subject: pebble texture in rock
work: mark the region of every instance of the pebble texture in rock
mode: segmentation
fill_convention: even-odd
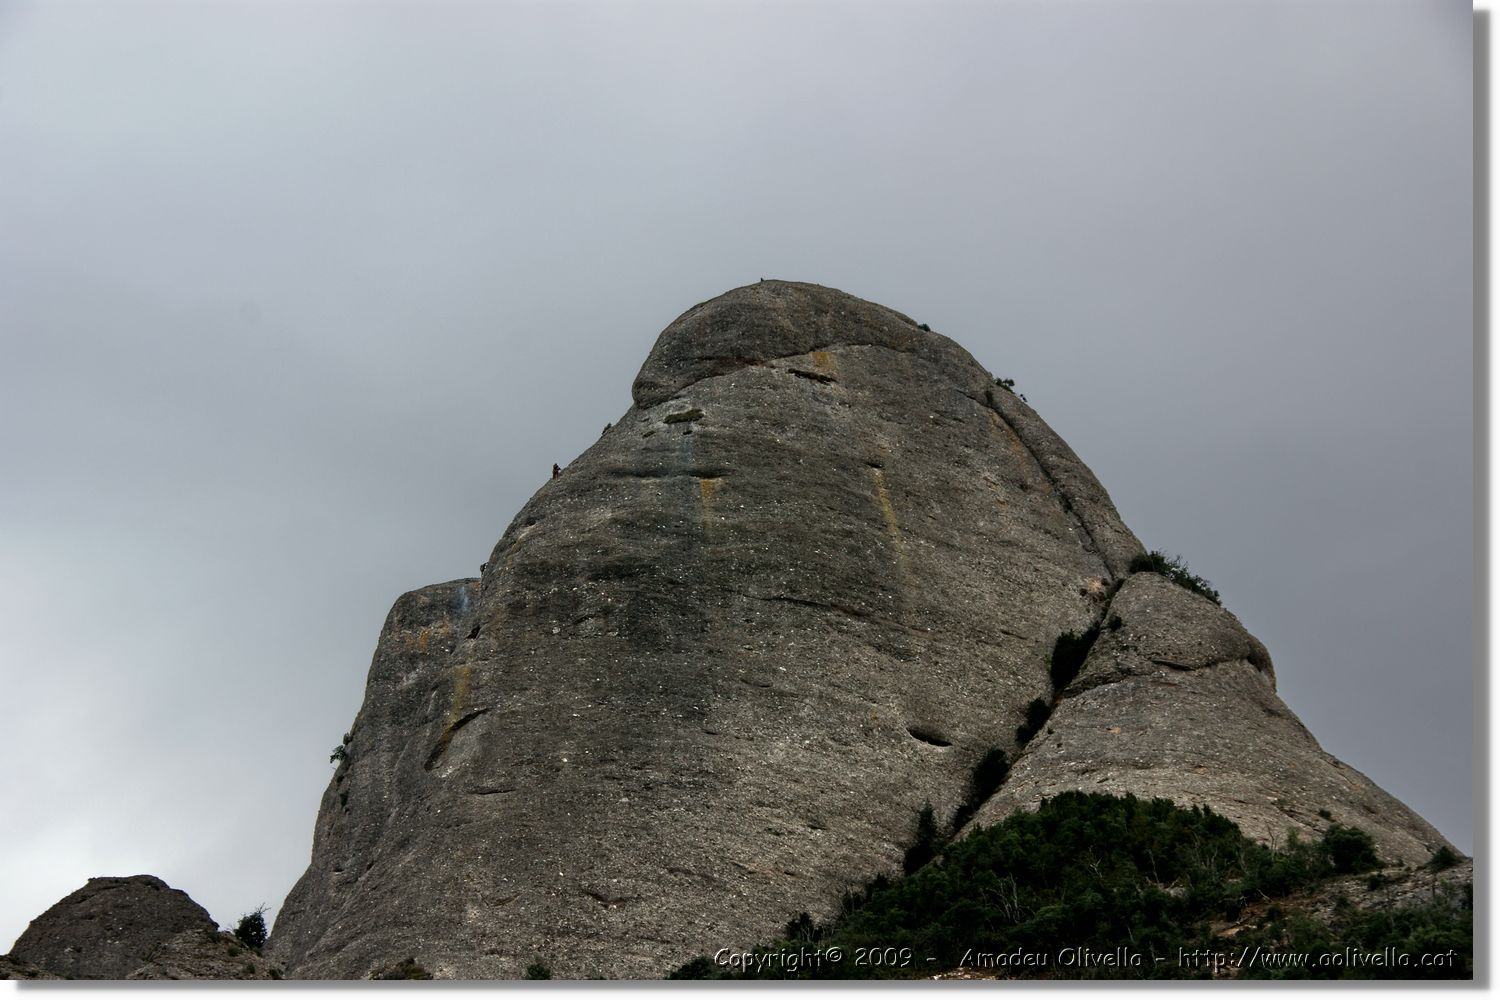
[[[953,342],[888,309],[821,286],[767,280],[694,307],[663,331],[633,385],[634,406],[557,478],[545,480],[495,546],[480,575],[403,595],[386,620],[346,750],[320,805],[310,865],[281,908],[267,953],[297,977],[358,978],[408,956],[440,978],[515,978],[538,959],[558,977],[659,977],[693,956],[768,941],[801,910],[826,918],[848,887],[898,867],[924,802],[946,818],[966,799],[973,767],[992,746],[1018,753],[1014,734],[1029,701],[1052,698],[1047,662],[1057,635],[1098,622],[1139,545],[1088,468],[1036,414]],[[1401,806],[1325,755],[1275,696],[1266,651],[1235,624],[1137,576],[1112,597],[1128,631],[1098,646],[1054,722],[1092,731],[1087,774],[1037,740],[980,819],[990,821],[1054,786],[1138,790],[1222,807],[1256,836],[1278,836],[1314,802],[1345,810],[1407,854],[1442,840]],[[1146,653],[1110,650],[1130,635]]]
[[[150,875],[93,878],[33,920],[16,942],[8,958],[63,978],[123,980],[147,961],[149,955],[160,945],[184,931],[203,935],[218,932],[207,912],[183,892]]]
[[[1382,860],[1420,865],[1446,840],[1429,824],[1358,771],[1328,754],[1277,695],[1269,653],[1227,610],[1156,575],[1142,572],[1128,578],[1109,604],[1103,628],[1076,680],[1064,690],[1043,732],[1028,742],[1003,786],[976,815],[974,825],[990,825],[1017,808],[1034,808],[1043,799],[1070,789],[1169,798],[1183,805],[1204,805],[1236,822],[1247,836],[1269,843],[1284,842],[1289,833],[1316,840],[1335,822],[1370,832]]]

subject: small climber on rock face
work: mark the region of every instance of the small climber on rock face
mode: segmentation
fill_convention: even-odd
[[[561,469],[558,464],[554,463],[552,467],[552,478],[558,478],[561,473]]]

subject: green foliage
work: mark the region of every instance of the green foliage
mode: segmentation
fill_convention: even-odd
[[[998,747],[991,747],[975,767],[971,779],[971,798],[981,802],[989,797],[1004,781],[1008,775],[1010,764],[1008,757],[1004,750]]]
[[[673,980],[703,980],[724,978],[720,969],[707,956],[700,956],[693,959],[669,973],[666,979]]]
[[[1021,726],[1017,727],[1016,734],[1016,741],[1023,745],[1030,741],[1045,725],[1050,716],[1052,708],[1048,701],[1038,698],[1027,704],[1025,720]]]
[[[345,760],[348,756],[346,747],[342,744],[335,747],[330,756],[330,762],[337,762]]]
[[[394,963],[374,972],[369,976],[373,980],[433,980],[432,974],[416,962],[414,958],[409,957],[397,963]]]
[[[553,977],[550,968],[539,959],[535,959],[527,966],[522,979],[531,980],[549,980]]]
[[[1128,568],[1131,573],[1144,572],[1156,573],[1165,577],[1175,584],[1207,598],[1216,604],[1221,604],[1219,592],[1213,588],[1207,580],[1190,572],[1186,564],[1180,556],[1168,556],[1159,551],[1154,550],[1149,553],[1137,555],[1131,561]]]
[[[839,947],[844,955],[842,962],[803,963],[793,968],[773,962],[734,970],[701,957],[675,971],[671,978],[819,978],[918,977],[958,966],[971,946],[990,952],[1058,953],[1061,948],[1128,949],[1168,960],[1105,970],[1114,977],[1195,977],[1209,972],[1178,961],[1179,949],[1229,947],[1211,934],[1212,922],[1327,879],[1352,838],[1343,832],[1317,843],[1292,838],[1277,851],[1248,840],[1230,820],[1201,808],[1184,809],[1168,801],[1070,792],[1043,801],[1035,812],[1020,811],[945,848],[941,855],[895,883],[881,877],[845,895],[839,916],[819,926],[804,913],[787,925],[785,938],[755,951],[764,954]],[[1368,948],[1394,942],[1414,953],[1454,948],[1471,955],[1472,901],[1466,918],[1461,905],[1410,914],[1371,914],[1346,906],[1332,925],[1282,913],[1275,904],[1265,910],[1267,942],[1296,941],[1330,948],[1354,941]],[[856,948],[909,949],[913,961],[903,964],[855,964]],[[1090,971],[1050,966],[1048,977],[1081,977]]]
[[[991,747],[976,765],[971,775],[970,788],[966,801],[958,807],[952,820],[951,829],[955,833],[964,826],[978,809],[1000,786],[1008,775],[1010,764],[1008,756],[1001,747]]]
[[[818,928],[808,912],[804,911],[786,925],[783,934],[784,938],[791,941],[815,941],[818,937]]]
[[[1025,395],[1016,391],[1015,386],[1015,380],[1010,378],[995,378],[994,385],[1020,398],[1022,401],[1026,401]]]
[[[265,944],[268,936],[268,930],[264,916],[265,904],[255,910],[240,917],[233,933],[235,938],[250,948],[258,950]]]
[[[1110,616],[1105,628],[1111,631],[1117,631],[1121,629],[1124,624],[1122,619],[1117,613]]]
[[[1082,633],[1063,632],[1055,642],[1050,661],[1050,675],[1054,691],[1060,692],[1075,679],[1100,632],[1099,624],[1094,624]]]
[[[1285,954],[1307,957],[1293,965],[1255,965],[1240,971],[1243,979],[1460,979],[1473,977],[1473,883],[1461,887],[1443,886],[1429,900],[1388,909],[1341,908],[1326,922],[1295,914],[1236,937],[1236,947],[1271,948]],[[1371,957],[1376,961],[1350,961],[1351,952]]]
[[[903,868],[908,875],[924,866],[934,858],[941,847],[937,825],[931,804],[927,802],[919,812],[916,831],[911,846],[906,850],[903,860]]]
[[[1426,866],[1433,871],[1442,871],[1456,866],[1462,859],[1460,855],[1447,845],[1442,845],[1432,854]]]
[[[1341,874],[1359,874],[1380,867],[1380,861],[1376,855],[1373,841],[1369,834],[1360,829],[1335,823],[1323,834],[1322,847],[1334,872]]]

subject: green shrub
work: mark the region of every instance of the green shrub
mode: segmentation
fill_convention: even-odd
[[[432,980],[434,976],[412,958],[409,957],[401,961],[390,965],[371,973],[370,978],[374,980]]]
[[[705,980],[723,978],[723,971],[718,967],[706,956],[698,956],[667,974],[667,980]]]
[[[818,939],[819,930],[808,912],[804,911],[786,925],[783,932],[783,936],[786,940],[811,942]]]
[[[1069,978],[1099,974],[1121,977],[1182,977],[1208,974],[1177,962],[1178,949],[1227,947],[1211,933],[1211,924],[1246,907],[1315,885],[1333,871],[1325,846],[1292,838],[1278,851],[1246,839],[1231,821],[1203,808],[1186,809],[1165,801],[1067,791],[947,846],[939,857],[895,883],[880,876],[846,895],[837,918],[816,927],[800,917],[787,926],[797,934],[755,950],[760,953],[796,951],[815,939],[819,948],[840,947],[846,957],[838,964],[803,964],[793,969],[773,963],[731,973],[702,957],[678,969],[672,978],[914,978],[957,967],[970,945],[992,953],[1027,952],[1057,955],[1060,948],[1129,949],[1166,960],[1107,970],[1051,966],[1038,970],[1015,969],[1015,975]],[[1270,947],[1289,937],[1311,948],[1337,948],[1348,942],[1372,949],[1392,942],[1413,953],[1453,949],[1472,956],[1472,892],[1467,904],[1459,897],[1432,908],[1393,915],[1344,908],[1332,924],[1282,911],[1274,902],[1264,914],[1271,927],[1235,937],[1235,950],[1259,934]],[[909,948],[915,960],[904,966],[855,965],[852,956],[859,947]]]
[[[970,788],[966,801],[957,808],[951,823],[951,829],[955,833],[965,825],[983,803],[1001,786],[1008,775],[1010,764],[1008,756],[1001,747],[991,747],[976,765],[971,775]]]
[[[911,874],[927,864],[935,857],[941,846],[933,809],[930,803],[926,803],[918,814],[917,827],[911,846],[906,850],[903,860],[903,868],[907,874]]]
[[[233,932],[235,938],[250,948],[258,950],[265,944],[268,934],[264,913],[266,908],[263,904],[255,910],[241,916]]]
[[[1050,661],[1050,675],[1054,690],[1059,693],[1076,678],[1100,632],[1099,626],[1095,623],[1082,633],[1064,632],[1056,639]]]
[[[1426,865],[1431,871],[1443,871],[1458,865],[1462,859],[1460,855],[1447,845],[1443,845],[1434,851]]]
[[[1180,556],[1168,556],[1159,551],[1153,551],[1135,556],[1131,561],[1128,568],[1131,573],[1149,572],[1164,576],[1175,584],[1207,598],[1216,604],[1221,604],[1220,594],[1202,577],[1191,573],[1186,564]]]
[[[1340,874],[1357,874],[1373,870],[1382,866],[1375,852],[1373,840],[1368,833],[1360,829],[1335,823],[1323,834],[1322,845],[1333,871]]]
[[[986,753],[974,769],[971,779],[971,797],[981,802],[986,799],[998,789],[1008,775],[1010,765],[1008,757],[1004,750],[998,747],[992,747]]]
[[[1045,725],[1051,714],[1051,704],[1047,701],[1039,698],[1033,700],[1027,705],[1025,719],[1022,725],[1017,727],[1016,734],[1017,742],[1023,745],[1030,741]]]
[[[539,959],[535,959],[527,967],[524,973],[523,978],[527,980],[549,980],[553,977],[550,968]]]
[[[1026,401],[1026,397],[1015,390],[1015,380],[1008,378],[995,378],[994,385],[1007,391],[1021,399],[1022,401]]]
[[[1461,887],[1444,886],[1430,899],[1389,909],[1344,908],[1326,923],[1303,916],[1288,918],[1284,923],[1235,936],[1236,948],[1268,948],[1307,955],[1307,960],[1297,967],[1249,966],[1241,971],[1241,978],[1264,979],[1468,979],[1473,977],[1473,914],[1472,883]],[[1367,954],[1387,954],[1409,958],[1407,965],[1359,965],[1340,961],[1349,949],[1357,949]],[[1443,961],[1419,960],[1422,955]]]

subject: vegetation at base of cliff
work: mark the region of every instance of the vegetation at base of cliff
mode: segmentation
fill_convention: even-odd
[[[530,963],[524,972],[523,979],[528,980],[548,980],[552,979],[552,974],[549,966],[539,959]]]
[[[264,916],[266,906],[263,904],[255,910],[241,916],[233,932],[234,937],[247,946],[258,951],[263,947],[268,937],[268,931]]]
[[[1168,556],[1159,551],[1153,551],[1135,556],[1131,561],[1128,567],[1130,573],[1149,572],[1164,576],[1175,584],[1207,598],[1216,604],[1222,604],[1219,592],[1211,586],[1208,580],[1191,572],[1183,559],[1179,556]]]
[[[431,980],[435,977],[412,958],[407,958],[397,963],[394,963],[371,973],[370,980]]]
[[[1343,965],[1318,970],[1333,975],[1455,978],[1472,968],[1472,901],[1435,900],[1427,905],[1374,912],[1348,908],[1327,923],[1307,917],[1281,918],[1275,906],[1289,894],[1377,863],[1368,833],[1335,824],[1319,842],[1292,837],[1275,850],[1247,839],[1233,822],[1204,808],[1183,808],[1168,801],[1068,791],[946,847],[935,859],[900,881],[878,876],[863,888],[845,894],[838,916],[821,925],[803,913],[787,925],[782,939],[747,953],[697,958],[676,970],[671,978],[839,979],[924,977],[963,966],[985,966],[980,956],[1048,956],[1049,961],[992,970],[1016,978],[1204,978],[1217,972],[1211,959],[1194,962],[1191,956],[1235,953],[1254,936],[1272,951],[1285,952],[1295,942],[1330,949],[1395,947],[1413,955],[1457,949],[1456,967],[1400,968]],[[1231,938],[1215,937],[1213,924],[1253,917],[1269,905],[1269,925]],[[1063,964],[1069,949],[1142,957],[1138,964]]]
[[[1464,979],[1473,977],[1473,885],[1441,886],[1426,902],[1387,909],[1362,909],[1345,903],[1326,922],[1298,912],[1287,915],[1277,912],[1267,925],[1234,937],[1235,949],[1262,949],[1282,956],[1297,956],[1297,962],[1258,962],[1241,970],[1238,977],[1253,979]]]

